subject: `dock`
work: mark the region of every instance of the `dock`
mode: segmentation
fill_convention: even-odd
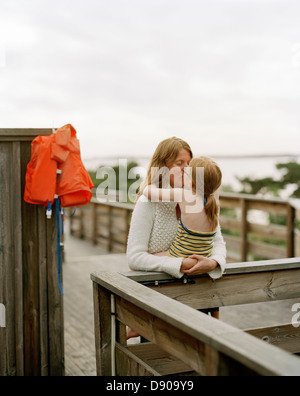
[[[71,236],[69,232],[69,226],[67,230],[65,237],[65,263],[63,268],[64,274],[64,294],[65,346],[65,362],[66,376],[96,376],[95,340],[94,335],[94,316],[92,283],[89,275],[94,272],[108,271],[115,272],[129,272],[125,254],[107,254],[106,250],[93,245],[86,241]],[[220,308],[220,320],[241,329],[247,329],[257,327],[266,327],[290,322],[293,315],[291,308],[298,300],[273,301],[272,302],[251,304]]]
[[[129,271],[125,254],[134,204],[98,202],[94,196],[88,205],[78,207],[75,215],[66,219],[66,233],[64,237],[63,283],[64,298],[61,294],[58,281],[58,231],[55,206],[52,219],[46,219],[44,205],[34,205],[24,201],[26,167],[31,157],[31,142],[38,136],[47,137],[52,134],[52,129],[22,129],[0,129],[0,146],[3,180],[0,186],[1,215],[0,228],[0,308],[4,309],[5,317],[0,326],[0,376],[94,376],[99,373],[99,353],[105,353],[111,340],[100,348],[95,349],[95,341],[99,344],[100,320],[109,323],[111,313],[107,297],[116,298],[116,306],[120,311],[118,339],[112,341],[121,342],[118,352],[123,360],[128,358],[131,349],[141,350],[140,345],[127,347],[125,340],[125,324],[134,328],[136,315],[124,316],[124,308],[128,309],[128,304],[120,306],[119,284],[123,284],[127,287],[132,274],[120,275]],[[203,333],[201,317],[196,310],[220,306],[220,321],[226,323],[214,323],[223,331],[227,324],[246,331],[258,330],[259,335],[273,330],[268,341],[278,341],[278,327],[288,327],[288,337],[283,333],[282,342],[297,343],[290,348],[292,353],[299,354],[299,331],[292,321],[299,317],[292,308],[299,304],[300,236],[300,200],[269,198],[244,194],[222,193],[220,197],[222,210],[221,225],[227,248],[229,264],[237,263],[240,273],[235,294],[229,274],[212,285],[207,277],[191,283],[197,286],[192,289],[194,305],[188,307],[188,317],[176,294],[172,303],[163,298],[165,308],[161,308],[159,303],[154,307],[142,294],[146,289],[134,284],[136,309],[141,305],[145,313],[166,316],[174,326],[174,312],[183,312],[177,318],[188,336],[192,326],[195,331],[193,341],[203,343]],[[151,326],[136,327],[144,337],[154,342]],[[269,275],[253,276],[252,272],[257,272],[257,265]],[[277,279],[274,286],[272,271],[283,271]],[[242,275],[250,261],[252,268],[246,278]],[[288,260],[296,260],[299,267],[290,269]],[[220,341],[214,344],[217,354],[222,353]],[[250,347],[243,352],[246,359],[251,349],[251,340],[247,337]],[[108,374],[111,362],[107,361],[103,366]],[[212,289],[222,288],[226,284],[221,293],[211,293]],[[184,290],[183,296],[191,297],[191,290]],[[273,351],[260,343],[261,348],[270,351],[272,361]],[[269,271],[267,265],[275,266],[279,262],[279,267]],[[180,349],[184,344],[183,339],[178,339]],[[171,341],[168,352],[173,352],[173,345]],[[166,277],[166,273],[150,275]],[[202,305],[210,299],[211,306]],[[139,343],[138,337],[129,343]],[[263,264],[263,260],[270,260],[268,265]],[[106,300],[100,299],[100,294],[106,296]],[[191,354],[198,359],[192,347]],[[154,319],[149,323],[155,327]],[[190,328],[186,325],[185,320],[189,322]],[[129,291],[126,296],[131,300]],[[262,222],[257,219],[267,219]]]

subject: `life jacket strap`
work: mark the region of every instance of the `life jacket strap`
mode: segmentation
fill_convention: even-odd
[[[51,219],[52,215],[52,204],[50,200],[48,203],[48,204],[46,212],[47,219]]]
[[[55,199],[56,205],[56,209],[57,229],[57,240],[58,260],[58,280],[60,292],[63,297],[64,294],[62,284],[62,277],[61,279],[62,271],[62,266],[61,249],[60,238],[61,240],[60,223],[60,218],[61,210],[59,198],[57,198]]]

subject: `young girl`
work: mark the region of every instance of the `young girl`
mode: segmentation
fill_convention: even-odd
[[[192,160],[187,169],[188,175],[185,179],[185,183],[184,188],[165,189],[150,185],[142,192],[144,196],[153,201],[164,201],[168,200],[178,202],[180,207],[181,215],[179,221],[178,230],[175,239],[167,252],[158,253],[155,255],[167,255],[171,257],[190,257],[194,255],[199,255],[209,257],[213,250],[214,240],[219,222],[219,195],[218,191],[222,182],[222,173],[218,165],[211,159],[207,157],[200,157]],[[203,169],[204,173],[200,171]]]
[[[173,201],[179,204],[181,213],[176,236],[168,251],[154,254],[158,256],[183,257],[193,259],[193,255],[210,257],[213,250],[214,242],[219,222],[219,214],[220,210],[218,189],[220,188],[222,181],[222,173],[218,165],[211,159],[207,157],[199,157],[191,160],[185,178],[185,183],[184,188],[160,188],[152,184],[147,186],[143,191],[143,195],[150,201],[168,202]],[[219,309],[201,310],[219,319]],[[134,330],[127,328],[127,339],[139,336]],[[204,174],[199,169],[204,169]]]

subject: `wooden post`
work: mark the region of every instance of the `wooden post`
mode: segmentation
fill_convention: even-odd
[[[0,203],[0,303],[4,305],[6,314],[6,328],[0,328],[0,376],[24,374],[23,327],[23,280],[22,273],[23,269],[22,254],[22,224],[21,201],[21,152],[20,142],[16,141],[9,141],[6,133],[3,137],[0,130]]]
[[[29,129],[0,129],[0,277],[0,303],[4,303],[6,310],[6,328],[0,328],[0,376],[31,375],[39,376],[52,375],[64,375],[64,350],[63,301],[59,291],[57,279],[57,237],[55,210],[51,220],[46,220],[45,211],[42,206],[30,205],[24,202],[25,177],[28,163],[31,157],[31,142],[37,135],[51,135],[52,129],[33,130]]]
[[[247,236],[248,232],[247,213],[248,215],[248,205],[246,199],[242,199],[241,202],[242,215],[241,216],[241,259],[242,263],[247,261],[248,246]]]
[[[113,241],[112,228],[113,208],[112,206],[109,206],[109,213],[108,226],[109,230],[108,239],[108,250],[110,254],[113,250]]]
[[[98,218],[97,217],[97,204],[95,203],[91,203],[91,204],[93,207],[93,216],[93,244],[96,245],[97,245],[97,232],[98,234],[97,222]]]
[[[111,293],[94,283],[93,285],[94,295],[94,313],[95,335],[96,358],[97,372],[98,376],[111,376]]]
[[[55,221],[49,222],[47,219],[47,227],[46,229],[48,241],[53,241],[53,243],[47,245],[47,274],[48,296],[48,322],[49,334],[48,338],[49,358],[49,376],[65,376],[64,359],[64,321],[63,298],[60,292],[58,282],[58,271],[57,246],[56,242],[57,236],[57,227]],[[63,278],[63,272],[62,274],[62,280]],[[56,215],[54,211],[54,216]]]
[[[299,230],[295,230],[295,240],[294,244],[295,248],[295,257],[300,257],[300,232]]]
[[[126,217],[125,221],[126,231],[126,242],[128,239],[130,228],[130,218],[132,211],[131,209],[126,209]],[[126,247],[127,249],[127,244]]]
[[[294,246],[295,238],[295,209],[291,204],[287,204],[287,257],[290,258],[295,257],[295,244]]]

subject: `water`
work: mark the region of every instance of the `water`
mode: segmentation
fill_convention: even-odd
[[[223,173],[223,185],[230,185],[237,191],[241,189],[241,185],[237,179],[237,177],[242,178],[248,177],[251,179],[256,179],[260,178],[271,177],[276,180],[280,179],[282,175],[282,171],[276,170],[276,164],[281,163],[286,163],[291,161],[295,161],[300,163],[300,157],[279,157],[245,158],[215,159],[221,168]]]
[[[300,164],[300,156],[292,156],[255,157],[235,158],[230,158],[214,157],[214,158],[221,168],[223,175],[223,185],[229,185],[236,191],[240,191],[242,186],[237,179],[237,177],[241,178],[248,177],[254,179],[267,177],[271,177],[276,180],[280,179],[282,172],[276,169],[276,164],[281,163],[286,163],[294,160]],[[88,170],[96,170],[100,165],[113,166],[118,165],[118,158],[94,158],[85,160],[84,163]],[[128,158],[128,162],[133,161],[138,163],[146,171],[149,165],[150,158],[143,158],[134,157]],[[287,198],[292,192],[294,188],[289,188],[281,194],[283,199]]]

